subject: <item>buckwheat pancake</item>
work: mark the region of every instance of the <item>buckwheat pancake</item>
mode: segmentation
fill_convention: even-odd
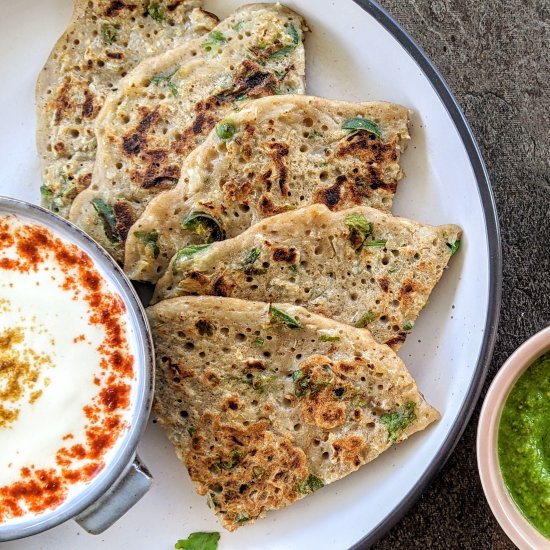
[[[269,302],[285,302],[303,306],[315,312],[345,323],[369,329],[375,340],[397,349],[402,345],[460,242],[461,229],[453,224],[436,227],[397,217],[363,206],[332,213],[325,205],[313,205],[298,210],[277,215],[259,222],[237,237],[208,245],[183,249],[172,260],[169,268],[156,287],[154,302],[183,295],[214,295]]]
[[[408,109],[387,102],[353,103],[303,96],[276,96],[255,101],[239,112],[227,116],[183,164],[181,178],[176,188],[160,195],[152,201],[130,232],[126,247],[125,271],[132,279],[155,282],[163,274],[171,258],[177,251],[190,245],[234,237],[264,218],[314,203],[326,204],[332,211],[359,205],[367,205],[389,212],[397,184],[403,175],[399,163],[401,149],[408,138]]]
[[[242,107],[247,100],[277,93],[304,93],[304,57],[303,38],[305,23],[298,14],[278,4],[254,4],[241,7],[205,37],[189,41],[173,50],[144,61],[119,83],[118,90],[108,98],[97,120],[96,129],[98,148],[91,186],[76,198],[69,217],[101,244],[119,261],[123,261],[124,245],[128,231],[154,196],[175,186],[180,176],[182,163],[188,154],[203,141],[213,127],[233,109]]]
[[[162,302],[148,309],[157,355],[155,411],[179,457],[186,466],[199,494],[207,495],[208,503],[226,529],[233,530],[266,515],[269,510],[282,508],[347,475],[373,460],[392,445],[402,441],[439,418],[439,413],[427,403],[401,360],[389,347],[375,342],[368,331],[353,328],[314,314],[293,305],[263,303],[216,297],[181,297]]]
[[[38,128],[37,146],[41,161],[43,176],[41,191],[43,205],[67,218],[74,196],[89,185],[96,153],[96,142],[93,125],[108,93],[116,89],[119,81],[143,59],[175,47],[187,39],[201,36],[214,28],[217,23],[216,17],[200,9],[200,0],[167,1],[131,0],[122,1],[106,0],[75,0],[73,15],[68,28],[53,49],[46,64],[39,77],[36,90]]]

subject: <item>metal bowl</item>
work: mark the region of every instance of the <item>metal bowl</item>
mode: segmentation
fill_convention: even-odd
[[[122,298],[128,313],[129,332],[135,352],[135,396],[129,429],[117,445],[117,451],[101,472],[79,493],[52,511],[21,522],[0,525],[0,541],[7,541],[32,535],[44,531],[70,519],[75,519],[87,531],[96,534],[102,532],[118,519],[146,493],[151,484],[151,476],[136,456],[136,448],[146,426],[152,404],[154,373],[154,353],[151,333],[145,312],[133,286],[113,259],[96,243],[78,228],[64,219],[36,205],[6,197],[0,197],[0,215],[12,214],[21,219],[47,228],[66,241],[75,244],[93,260],[95,267]]]

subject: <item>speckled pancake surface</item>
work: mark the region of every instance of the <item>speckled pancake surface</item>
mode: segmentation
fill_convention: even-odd
[[[187,155],[200,144],[219,121],[235,109],[241,108],[248,100],[274,94],[303,93],[305,65],[303,42],[305,23],[299,15],[279,4],[252,4],[241,7],[203,38],[188,41],[181,46],[144,61],[119,83],[118,89],[106,102],[95,124],[98,146],[91,186],[75,198],[69,217],[102,245],[118,262],[124,259],[124,245],[128,231],[153,197],[174,187],[180,178],[182,164]]]
[[[157,362],[155,411],[179,457],[185,464],[199,494],[207,496],[208,504],[226,529],[234,530],[264,516],[270,510],[282,508],[355,471],[378,456],[394,444],[404,440],[439,418],[439,413],[427,403],[401,360],[389,347],[375,342],[368,331],[353,328],[314,314],[294,305],[271,304],[216,297],[180,297],[149,307],[148,312],[156,345]]]
[[[157,284],[154,301],[185,295],[216,295],[269,302],[285,302],[303,306],[314,312],[357,327],[369,329],[377,341],[398,349],[404,342],[420,312],[427,304],[431,292],[441,277],[451,257],[459,245],[461,230],[456,225],[433,226],[390,215],[365,206],[333,212],[323,205],[314,205],[268,218],[256,224],[237,237],[198,248],[185,249],[174,257],[163,278]]]
[[[204,143],[187,158],[182,167],[181,178],[176,188],[160,195],[152,201],[130,232],[126,247],[125,272],[133,279],[155,282],[166,269],[172,256],[187,246],[234,237],[261,219],[314,203],[324,204],[334,211],[358,205],[367,205],[386,211],[390,210],[397,185],[403,175],[399,162],[402,148],[408,140],[408,110],[401,106],[385,102],[352,103],[307,96],[293,96],[263,98],[251,103],[241,111],[227,116],[224,127],[213,130]]]
[[[42,204],[53,211],[67,217],[72,203],[77,194],[89,186],[96,154],[95,121],[108,93],[117,89],[119,81],[143,59],[181,44],[185,39],[200,37],[215,27],[217,20],[215,16],[200,9],[202,2],[194,0],[151,2],[147,0],[118,1],[110,0],[75,0],[73,16],[67,29],[53,49],[46,64],[39,77],[36,90],[37,108],[37,146],[42,166]]]

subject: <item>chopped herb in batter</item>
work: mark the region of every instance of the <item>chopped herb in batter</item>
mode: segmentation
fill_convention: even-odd
[[[358,117],[345,121],[342,126],[342,129],[352,130],[354,132],[362,131],[366,131],[370,133],[379,138],[381,138],[381,133],[380,129],[377,124],[370,120],[365,118]]]
[[[293,329],[297,329],[301,328],[301,324],[295,319],[283,311],[274,306],[270,306],[270,310],[269,310],[272,321],[276,320],[280,320],[290,328]]]
[[[299,493],[306,494],[311,493],[323,487],[324,485],[324,481],[318,477],[312,474],[308,474],[310,475],[302,482],[297,484],[297,489]]]
[[[151,250],[155,259],[160,255],[160,249],[158,245],[158,241],[159,235],[156,229],[150,232],[140,231],[136,231],[134,234],[136,238],[140,241],[145,244],[145,246]]]
[[[382,415],[380,418],[380,422],[385,425],[388,431],[388,438],[393,442],[395,442],[401,433],[417,418],[415,412],[415,403],[412,401],[408,401],[405,405],[403,409]]]

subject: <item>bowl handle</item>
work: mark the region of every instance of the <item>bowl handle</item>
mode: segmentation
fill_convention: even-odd
[[[74,518],[81,527],[91,534],[99,534],[106,530],[125,514],[128,510],[142,498],[149,489],[152,483],[152,477],[147,468],[136,455],[133,461],[130,465],[104,494],[88,508]]]

